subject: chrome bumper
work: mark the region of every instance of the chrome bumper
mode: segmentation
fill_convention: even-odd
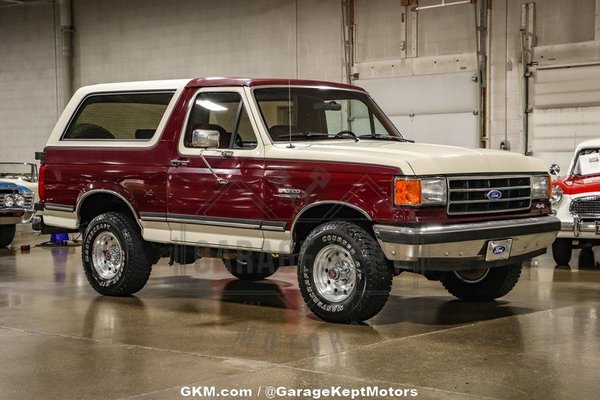
[[[0,225],[11,225],[30,222],[35,212],[28,210],[16,210],[0,209]],[[25,211],[23,215],[19,216],[12,215],[8,212],[21,212]]]
[[[559,231],[573,233],[574,238],[578,238],[582,235],[580,233],[597,235],[600,240],[600,235],[597,230],[596,221],[582,221],[578,215],[573,215],[573,221],[561,222],[561,227]],[[585,235],[587,239],[591,235]]]
[[[485,252],[488,241],[502,239],[512,239],[512,248],[507,262],[530,255],[534,256],[544,252],[546,247],[552,244],[561,226],[558,218],[554,216],[536,217],[475,223],[465,223],[446,225],[425,225],[414,227],[408,227],[388,225],[375,225],[373,229],[378,240],[387,258],[392,261],[414,262],[426,259],[447,262],[452,260],[466,262],[470,261],[481,262],[485,260]]]

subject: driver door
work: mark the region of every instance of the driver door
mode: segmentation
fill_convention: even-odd
[[[262,250],[264,239],[260,228],[263,219],[262,184],[264,173],[264,147],[257,132],[255,121],[249,116],[246,95],[243,88],[205,88],[199,90],[192,100],[188,117],[168,172],[168,204],[167,209],[172,241],[188,245],[255,250]],[[219,150],[204,150],[191,147],[191,136],[194,129],[218,130],[220,136]],[[227,180],[225,184],[219,183],[201,157],[201,152],[219,178]]]

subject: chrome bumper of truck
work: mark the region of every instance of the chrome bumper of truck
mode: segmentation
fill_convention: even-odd
[[[531,253],[532,257],[543,252],[545,248],[552,244],[561,226],[559,218],[553,216],[544,216],[506,220],[442,225],[424,225],[413,227],[409,227],[389,225],[375,225],[373,229],[378,240],[387,258],[392,261],[413,262],[424,260],[455,261],[470,261],[481,262],[485,260],[487,246],[490,241],[512,239],[512,243],[509,256],[505,261],[509,262],[513,259],[522,259]]]

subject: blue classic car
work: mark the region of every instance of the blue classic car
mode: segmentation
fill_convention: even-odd
[[[11,243],[14,238],[16,229],[16,224],[29,222],[34,214],[34,192],[26,187],[15,183],[0,181],[0,247],[6,247]]]

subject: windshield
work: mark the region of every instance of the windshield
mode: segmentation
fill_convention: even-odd
[[[274,142],[297,141],[304,141],[338,139],[350,139],[354,140],[367,139],[405,141],[389,120],[370,98],[366,93],[354,91],[318,88],[286,87],[273,88],[255,89],[254,94],[270,136]]]
[[[584,149],[579,152],[575,161],[572,174],[582,176],[595,175],[600,174],[600,149]]]
[[[30,163],[18,163],[0,162],[0,179],[21,179],[26,181],[33,182],[37,181],[37,165]]]

